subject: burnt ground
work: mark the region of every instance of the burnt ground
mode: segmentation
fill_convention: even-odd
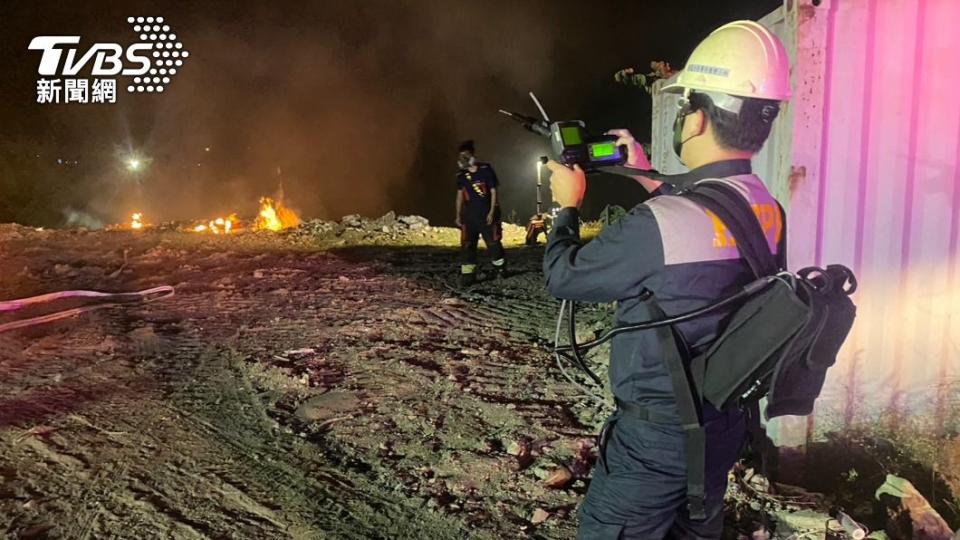
[[[399,239],[353,231],[327,240],[265,233],[219,237],[170,232],[124,232],[42,231],[5,225],[0,237],[0,298],[10,299],[59,290],[133,291],[168,283],[177,289],[173,298],[94,311],[67,320],[0,334],[0,531],[13,538],[434,538],[571,537],[576,526],[571,514],[585,487],[583,480],[562,481],[565,466],[584,476],[593,426],[581,425],[575,410],[583,398],[558,376],[544,345],[557,305],[541,291],[540,248],[510,249],[511,276],[481,284],[465,294],[453,287],[457,262],[453,232],[430,229]],[[563,489],[544,486],[549,476]]]
[[[540,271],[542,248],[521,248],[522,229],[508,229],[510,275],[461,291],[455,285],[458,260],[456,231],[436,228],[386,232],[324,225],[288,233],[252,233],[218,236],[166,231],[45,231],[0,225],[0,299],[6,300],[61,290],[136,291],[167,284],[176,288],[172,298],[93,311],[66,320],[0,334],[0,536],[7,538],[573,538],[576,506],[586,489],[592,457],[592,437],[603,414],[558,372],[548,351],[558,303],[544,293]],[[799,489],[774,498],[750,481],[750,471],[740,471],[731,489],[727,538],[756,536],[763,526],[782,538],[822,534],[825,505],[837,502]],[[582,339],[607,323],[608,306],[581,310]],[[852,465],[845,462],[833,482],[824,476],[796,480],[810,490],[833,491]],[[870,504],[871,482],[843,505]],[[43,310],[78,306],[77,302],[61,301]],[[0,312],[0,325],[13,318]]]

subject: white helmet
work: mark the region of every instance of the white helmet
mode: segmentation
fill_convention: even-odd
[[[790,98],[789,59],[782,43],[774,34],[761,25],[753,21],[744,20],[729,23],[715,30],[699,44],[690,56],[684,69],[678,76],[676,82],[663,88],[664,92],[685,93],[687,89],[712,94],[718,93],[745,98],[756,98],[783,101]],[[739,111],[739,102],[735,108]]]

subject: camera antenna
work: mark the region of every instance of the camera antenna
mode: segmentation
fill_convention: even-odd
[[[550,123],[550,120],[545,110],[538,99],[532,91],[528,93],[537,107],[541,114],[545,122]]]

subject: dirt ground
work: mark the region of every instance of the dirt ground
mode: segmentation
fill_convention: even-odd
[[[166,231],[53,231],[0,225],[0,300],[63,290],[137,291],[165,284],[176,288],[172,298],[93,311],[74,318],[0,334],[0,533],[5,538],[418,538],[573,538],[575,508],[586,489],[592,457],[592,437],[603,413],[560,375],[548,351],[558,302],[544,294],[540,269],[542,247],[522,248],[522,228],[507,229],[510,274],[463,291],[456,288],[457,231],[426,226],[411,230],[320,225],[282,233],[245,233],[223,236]],[[753,532],[761,506],[742,497],[730,507],[730,526]],[[822,527],[824,516],[804,503],[789,509],[799,521],[779,533]],[[584,308],[581,322],[586,334],[606,323],[608,308]],[[63,300],[44,311],[82,305]],[[0,324],[13,319],[0,312]]]
[[[0,531],[13,538],[434,538],[572,537],[575,525],[571,514],[585,486],[581,479],[563,483],[564,490],[545,487],[544,480],[570,466],[583,475],[593,427],[581,425],[572,410],[583,399],[559,377],[544,346],[557,305],[541,291],[540,249],[510,249],[511,275],[462,293],[453,286],[457,261],[455,231],[430,228],[402,237],[352,230],[322,238],[270,233],[213,236],[174,232],[41,231],[5,225],[0,233],[0,298],[10,299],[59,290],[134,291],[165,284],[175,286],[176,296],[156,302],[103,309],[62,321],[0,335]],[[521,231],[511,230],[514,247]]]

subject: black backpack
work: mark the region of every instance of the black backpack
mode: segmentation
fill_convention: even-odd
[[[741,255],[757,280],[743,288],[750,292],[745,302],[733,310],[717,339],[704,351],[692,355],[675,327],[663,326],[656,329],[664,354],[664,361],[671,378],[681,421],[686,432],[688,483],[688,511],[693,519],[704,518],[705,435],[701,412],[704,400],[721,410],[755,410],[761,398],[767,398],[764,416],[768,419],[785,415],[809,415],[824,384],[827,369],[835,363],[837,354],[852,326],[856,309],[849,297],[856,289],[856,279],[849,269],[841,265],[830,265],[823,269],[810,267],[793,274],[785,271],[785,241],[779,246],[777,258],[772,254],[753,210],[737,190],[720,181],[704,181],[680,194],[714,213],[732,234]],[[650,304],[655,317],[667,317],[651,297]]]
[[[620,325],[587,343],[577,344],[573,305],[570,311],[570,345],[554,347],[557,358],[566,357],[599,383],[600,379],[587,367],[581,354],[625,332],[653,330],[662,350],[663,361],[670,377],[681,423],[686,435],[688,513],[692,519],[705,519],[705,459],[706,443],[702,412],[705,401],[721,410],[739,409],[746,413],[754,447],[773,447],[760,424],[759,400],[767,398],[764,416],[768,419],[785,415],[810,415],[824,384],[825,378],[852,326],[856,309],[850,298],[858,285],[852,272],[844,266],[809,267],[792,274],[786,271],[786,229],[782,234],[775,258],[752,208],[736,189],[719,180],[706,180],[678,194],[714,213],[732,234],[742,259],[746,262],[755,278],[730,296],[689,312],[666,316],[652,293],[644,299],[653,320]],[[704,350],[692,351],[675,325],[739,303],[729,314],[717,338]],[[640,404],[617,401],[618,413],[653,421],[655,415]]]
[[[767,419],[785,415],[809,415],[823,386],[827,369],[835,363],[838,352],[853,324],[856,308],[849,296],[856,290],[856,279],[849,269],[841,265],[828,265],[825,269],[807,267],[792,275],[784,272],[781,278],[751,298],[735,311],[723,331],[705,352],[691,359],[690,369],[695,374],[703,370],[702,397],[719,409],[742,408],[767,397],[764,415]],[[785,269],[785,247],[781,245],[779,262],[771,253],[762,230],[751,208],[735,189],[721,182],[706,181],[684,195],[717,215],[734,237],[739,251],[756,278],[775,275]]]

